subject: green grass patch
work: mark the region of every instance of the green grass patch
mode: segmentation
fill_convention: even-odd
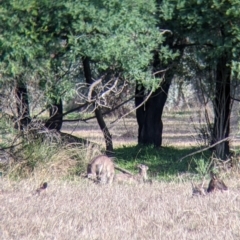
[[[116,149],[116,163],[120,166],[136,173],[136,169],[137,164],[141,163],[145,164],[149,166],[149,172],[150,176],[155,177],[160,180],[173,180],[177,176],[182,173],[197,173],[201,175],[203,171],[205,166],[210,162],[210,158],[211,152],[206,152],[198,154],[191,157],[188,157],[180,161],[181,158],[199,149],[197,148],[178,148],[170,147],[156,148],[152,146],[145,147],[137,146],[130,146]]]

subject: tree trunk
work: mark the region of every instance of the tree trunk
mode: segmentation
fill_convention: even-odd
[[[228,61],[226,56],[222,56],[218,61],[217,65],[216,74],[215,98],[214,101],[214,115],[215,113],[214,119],[213,136],[212,143],[215,143],[225,138],[229,137],[230,127],[231,101],[230,95],[231,73],[231,68],[227,65]],[[228,158],[230,150],[229,145],[229,141],[225,141],[217,145],[215,148],[217,158],[224,160]]]
[[[161,147],[162,143],[162,136],[163,128],[162,117],[163,109],[165,105],[167,99],[168,91],[170,87],[173,76],[174,75],[172,69],[165,72],[164,77],[158,89],[154,92],[151,95],[145,103],[136,110],[136,114],[138,125],[138,144],[150,145],[154,145],[156,147]],[[136,89],[135,106],[137,107],[144,102],[145,99],[148,94],[146,92],[143,86],[136,85]],[[153,71],[157,72],[161,69],[166,69],[167,67],[161,64],[158,52],[153,54]],[[155,75],[155,77],[162,78],[163,76],[161,72]]]
[[[107,127],[102,115],[101,109],[98,106],[95,110],[95,115],[96,117],[101,130],[102,130],[104,136],[106,147],[106,153],[108,156],[112,156],[113,154],[113,150],[112,137]],[[88,58],[84,58],[83,60],[84,76],[85,74],[86,84],[87,82],[90,86],[93,83],[92,78],[90,65],[89,60]],[[95,91],[94,93],[93,91],[93,96],[96,95]]]
[[[63,116],[63,106],[61,98],[59,101],[54,103],[49,110],[49,115],[50,117],[46,123],[45,126],[50,130],[57,129],[55,130],[60,131],[62,126]]]
[[[138,125],[138,144],[150,145],[154,145],[156,147],[160,147],[162,144],[162,133],[163,129],[162,116],[163,110],[167,97],[168,91],[170,86],[170,82],[164,81],[161,85],[151,96],[145,103],[136,110],[136,113]],[[136,91],[135,106],[137,107],[144,102],[145,95],[143,86],[136,86]]]
[[[17,126],[19,130],[22,130],[24,126],[26,126],[31,122],[30,113],[29,102],[28,97],[28,93],[26,84],[20,79],[21,77],[16,80],[15,90],[16,102],[17,113],[18,123],[17,121],[18,126]]]

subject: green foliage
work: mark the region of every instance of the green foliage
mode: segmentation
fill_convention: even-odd
[[[42,0],[38,1],[32,0],[23,1],[9,0],[1,4],[0,25],[0,45],[1,49],[0,54],[0,71],[1,77],[0,81],[4,82],[9,81],[9,84],[17,80],[25,81],[29,85],[36,87],[35,91],[43,92],[46,98],[46,102],[50,104],[53,98],[55,102],[62,98],[72,96],[74,90],[75,82],[72,77],[69,77],[69,71],[70,61],[66,57],[69,50],[67,47],[62,45],[62,38],[69,34],[71,29],[71,15],[65,5],[65,1],[54,2]]]
[[[205,176],[209,173],[210,165],[211,167],[211,162],[208,162],[210,161],[202,158],[198,159],[193,159],[196,165],[195,169],[196,171],[199,175],[204,177]]]
[[[240,12],[240,2],[237,0],[230,1],[200,0],[183,1],[175,0],[164,0],[161,7],[160,16],[162,18],[169,22],[176,34],[182,35],[188,37],[190,42],[204,46],[209,46],[208,51],[204,54],[212,59],[221,56],[226,52],[236,60],[239,55],[240,43],[239,44],[240,32],[239,20]]]
[[[157,10],[155,0],[142,0],[134,1],[127,0],[119,1],[115,0],[107,1],[103,0],[95,1],[89,0],[80,2],[72,0],[64,1],[29,0],[25,1],[9,0],[1,2],[0,15],[0,67],[1,81],[11,84],[18,79],[32,85],[38,83],[39,87],[38,91],[43,91],[48,103],[73,96],[75,83],[82,81],[81,62],[83,57],[88,57],[94,65],[95,77],[104,72],[109,71],[120,74],[129,80],[142,82],[148,89],[156,89],[161,80],[152,76],[151,62],[153,57],[153,52],[158,50],[164,39],[157,25],[156,14]],[[168,49],[164,48],[161,52],[165,59],[174,57]],[[63,38],[67,40],[66,45],[62,44]]]
[[[134,2],[127,0],[119,1],[114,0],[110,1],[87,1],[79,6],[76,2],[75,4],[67,3],[73,15],[74,20],[73,27],[75,35],[71,37],[72,44],[72,48],[76,55],[85,56],[89,57],[91,61],[97,62],[98,71],[103,71],[110,70],[122,72],[126,78],[143,82],[147,87],[151,88],[155,87],[155,80],[160,81],[153,78],[151,72],[149,65],[153,57],[152,52],[158,49],[159,45],[163,42],[163,37],[156,25],[157,24],[155,16],[156,8],[154,1],[149,1],[139,0]]]

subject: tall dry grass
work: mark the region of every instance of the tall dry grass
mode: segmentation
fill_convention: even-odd
[[[75,181],[67,181],[53,180],[48,182],[49,186],[46,192],[39,195],[33,194],[40,183],[38,179],[23,180],[18,183],[4,179],[0,180],[0,239],[54,239],[58,240],[81,239],[101,239],[105,240],[126,239],[194,239],[240,239],[240,184],[233,179],[225,182],[230,188],[229,192],[219,192],[203,197],[192,197],[191,184],[187,182],[183,183],[174,183],[156,182],[151,185],[121,185],[103,186],[94,184],[86,180],[75,179]]]

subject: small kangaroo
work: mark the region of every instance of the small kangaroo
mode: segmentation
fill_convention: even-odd
[[[147,182],[148,178],[147,174],[148,166],[141,164],[138,165],[139,171],[140,172],[136,175],[133,175],[121,173],[115,175],[114,181],[120,183],[126,183],[135,184]]]
[[[40,195],[40,193],[44,191],[44,189],[45,191],[48,185],[47,182],[45,182],[36,190],[36,194]]]
[[[197,185],[192,182],[192,196],[200,196],[198,195],[203,196],[207,195],[206,194],[206,189],[203,187],[204,183],[204,182],[201,184]]]
[[[216,175],[217,174],[215,174],[211,171],[210,173],[211,179],[209,183],[207,191],[208,193],[215,192],[217,190],[222,190],[220,191],[226,190],[224,191],[228,190],[228,188],[223,181],[219,179]]]
[[[107,183],[111,184],[113,180],[115,172],[114,165],[114,164],[111,158],[110,158],[105,155],[101,155],[92,159],[90,163],[88,164],[87,169],[87,174],[88,178],[103,184]]]

